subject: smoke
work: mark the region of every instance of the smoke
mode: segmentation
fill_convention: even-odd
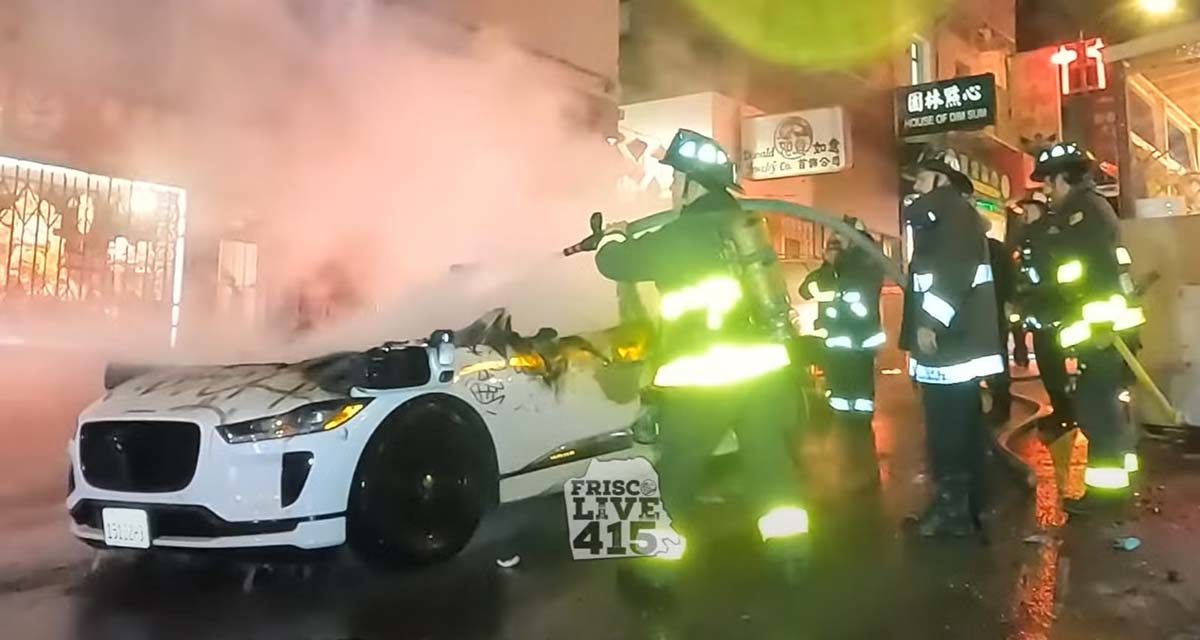
[[[490,306],[509,305],[519,326],[557,325],[568,331],[602,327],[615,318],[612,288],[601,280],[588,258],[554,259],[553,252],[585,235],[587,215],[596,208],[624,218],[614,198],[620,158],[581,119],[591,78],[520,49],[502,30],[469,29],[414,8],[359,1],[233,0],[115,1],[41,0],[26,4],[7,48],[20,48],[18,75],[46,85],[156,107],[148,116],[130,122],[123,157],[149,179],[164,173],[189,191],[189,260],[181,346],[175,357],[265,357],[330,348],[358,348],[383,340],[425,335],[433,328],[463,326]],[[214,313],[205,272],[216,271],[214,241],[232,235],[257,242],[259,284],[268,303],[254,328]],[[300,288],[340,295],[334,318],[299,342],[291,333],[295,322],[281,311]],[[122,345],[126,356],[152,355],[147,345]]]

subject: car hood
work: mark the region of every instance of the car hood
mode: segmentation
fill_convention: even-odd
[[[81,421],[123,418],[154,419],[181,419],[185,416],[213,424],[225,424],[281,414],[310,403],[350,397],[349,371],[356,354],[334,354],[329,356],[291,364],[254,364],[223,366],[197,366],[158,368],[133,378],[114,388],[84,412]]]

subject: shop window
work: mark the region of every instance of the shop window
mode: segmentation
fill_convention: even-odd
[[[910,84],[921,84],[933,81],[932,49],[928,41],[918,36],[914,36],[910,42],[908,51],[909,63]]]
[[[790,238],[784,238],[784,259],[799,259],[802,255],[802,244],[798,239]]]
[[[1131,91],[1128,94],[1128,114],[1130,130],[1147,142],[1153,145],[1157,145],[1157,139],[1153,107],[1138,93]]]
[[[182,261],[176,259],[184,244],[180,234],[184,226],[186,195],[181,189],[109,177],[12,158],[0,158],[0,229],[0,307],[5,299],[38,298],[41,305],[77,304],[76,308],[90,307],[114,318],[121,316],[121,308],[163,304],[177,305],[182,293]]]
[[[1194,169],[1193,152],[1190,144],[1191,138],[1187,130],[1177,125],[1175,122],[1168,120],[1168,136],[1167,140],[1168,150],[1168,154],[1185,168],[1190,171]]]
[[[256,307],[257,275],[258,258],[256,243],[231,240],[222,240],[219,246],[218,271],[217,308],[221,314],[227,316],[238,316],[246,320],[253,320]]]
[[[619,35],[623,37],[630,36],[632,29],[632,8],[630,0],[621,0],[619,7]]]

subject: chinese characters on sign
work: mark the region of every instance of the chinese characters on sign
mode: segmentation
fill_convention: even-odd
[[[1051,63],[1059,67],[1061,90],[1063,96],[1079,93],[1107,89],[1108,83],[1103,51],[1106,45],[1099,37],[1091,40],[1082,40],[1078,42],[1059,46],[1050,59]]]
[[[835,107],[752,118],[743,121],[742,140],[742,168],[748,167],[748,178],[757,180],[841,172],[851,166],[848,122],[842,109]]]
[[[900,115],[900,132],[903,137],[954,130],[977,129],[995,123],[996,102],[994,77],[991,73],[914,86],[898,88],[897,109]]]

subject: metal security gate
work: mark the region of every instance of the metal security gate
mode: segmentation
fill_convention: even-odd
[[[0,312],[20,315],[20,307],[36,306],[40,312],[98,311],[114,319],[126,311],[161,311],[168,320],[173,344],[177,330],[181,297],[186,204],[186,192],[178,188],[99,175],[0,156],[0,299]]]

